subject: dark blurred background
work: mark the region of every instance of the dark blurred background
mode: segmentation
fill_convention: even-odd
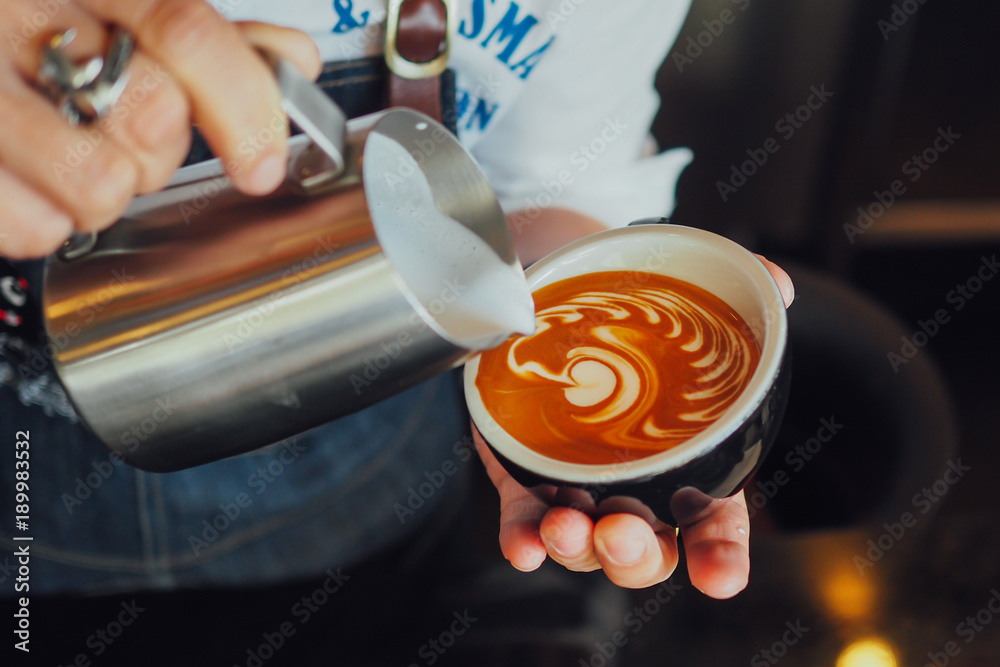
[[[330,665],[418,664],[525,665],[795,665],[853,667],[1000,665],[1000,522],[994,487],[1000,477],[1000,354],[996,349],[1000,310],[1000,279],[993,259],[1000,249],[1000,129],[994,121],[1000,98],[1000,53],[994,34],[1000,13],[997,3],[927,1],[698,0],[658,78],[664,105],[654,128],[661,147],[691,146],[696,158],[680,179],[675,222],[720,232],[781,263],[795,278],[798,298],[789,313],[794,362],[793,396],[776,450],[746,490],[754,513],[750,586],[732,601],[710,601],[691,587],[681,566],[673,579],[677,592],[633,591],[623,599],[600,585],[600,575],[569,575],[548,566],[526,579],[503,564],[496,542],[496,496],[476,466],[473,498],[447,526],[444,551],[393,553],[361,570],[323,615],[273,656],[251,655],[317,581],[260,590],[138,595],[147,616],[93,664]],[[39,636],[59,639],[40,647],[39,664],[69,664],[97,627],[116,617],[122,597],[38,602]],[[424,649],[459,609],[470,608],[482,621],[446,655]],[[830,422],[842,425],[826,443],[815,437]],[[419,560],[434,563],[438,579],[428,579]]]
[[[1000,247],[1000,129],[995,122],[1000,101],[1000,54],[993,34],[1000,8],[988,2],[750,2],[698,0],[658,78],[663,104],[654,132],[663,147],[690,146],[696,158],[680,179],[675,222],[715,230],[767,255],[789,269],[797,285],[797,301],[789,311],[794,357],[793,396],[777,449],[746,491],[763,505],[754,521],[751,586],[733,602],[717,603],[692,593],[654,632],[637,636],[633,664],[651,664],[652,656],[668,647],[677,664],[775,664],[759,652],[780,641],[784,622],[800,620],[812,629],[793,646],[775,647],[787,664],[847,667],[905,665],[1000,665],[1000,622],[989,625],[1000,605],[986,606],[1000,584],[1000,522],[994,484],[1000,476],[1000,350],[1000,288],[994,259]],[[808,462],[788,464],[787,454],[814,436],[822,418],[834,416],[845,427]],[[941,481],[950,462],[970,468],[954,485]],[[747,163],[770,139],[780,146],[763,164]],[[833,93],[827,101],[800,110],[816,89]],[[791,478],[775,492],[773,481],[782,470]],[[909,511],[915,525],[897,530],[902,516]]]

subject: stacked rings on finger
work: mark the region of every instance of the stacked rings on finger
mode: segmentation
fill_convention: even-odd
[[[73,63],[66,57],[65,48],[76,37],[76,31],[72,29],[53,36],[44,47],[38,75],[41,90],[55,102],[60,112],[72,125],[87,124],[106,116],[123,93],[128,79],[125,71],[134,49],[134,37],[123,29],[114,29],[106,56],[94,56],[81,63]]]
[[[74,29],[59,33],[50,38],[43,48],[42,58],[38,73],[39,88],[56,104],[61,114],[72,125],[89,124],[107,116],[113,106],[123,94],[128,78],[125,70],[134,51],[135,39],[129,32],[116,28],[111,35],[107,56],[94,56],[81,63],[74,63],[67,58],[65,50],[77,35]],[[97,239],[96,232],[73,234],[59,251],[59,256],[65,260],[74,259],[87,253],[94,247]]]

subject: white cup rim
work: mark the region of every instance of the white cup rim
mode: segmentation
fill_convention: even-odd
[[[523,445],[496,423],[485,407],[475,382],[479,366],[479,354],[469,360],[463,370],[466,400],[474,423],[492,447],[514,464],[544,477],[579,484],[637,481],[678,468],[710,451],[739,429],[758,409],[777,378],[787,345],[787,320],[780,290],[767,269],[752,253],[729,239],[700,229],[671,224],[650,224],[609,230],[582,238],[543,258],[526,270],[525,274],[531,291],[562,277],[554,278],[560,269],[592,252],[592,245],[628,237],[628,243],[680,243],[697,246],[700,250],[729,264],[750,282],[765,315],[758,324],[762,341],[761,358],[755,371],[739,399],[715,422],[696,436],[672,448],[644,458],[614,464],[586,464],[566,462],[545,456]],[[608,269],[598,267],[582,273]],[[668,269],[659,272],[670,275]]]

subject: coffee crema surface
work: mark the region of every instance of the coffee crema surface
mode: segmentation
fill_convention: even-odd
[[[690,283],[658,274],[628,271],[589,273],[552,283],[534,292],[537,328],[534,336],[513,336],[500,346],[482,354],[475,382],[487,411],[507,433],[526,446],[550,458],[573,463],[602,464],[643,458],[679,445],[709,427],[734,403],[750,380],[760,360],[760,347],[744,320],[720,298]]]

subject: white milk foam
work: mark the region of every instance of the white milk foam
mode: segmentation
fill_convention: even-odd
[[[531,334],[535,328],[534,304],[521,269],[504,263],[488,244],[464,225],[442,213],[437,207],[426,177],[406,149],[392,139],[374,132],[368,136],[365,157],[367,163],[365,186],[375,227],[383,252],[429,316],[460,346],[473,350],[482,350],[495,346],[514,333]],[[385,171],[371,168],[373,164],[385,165]]]

